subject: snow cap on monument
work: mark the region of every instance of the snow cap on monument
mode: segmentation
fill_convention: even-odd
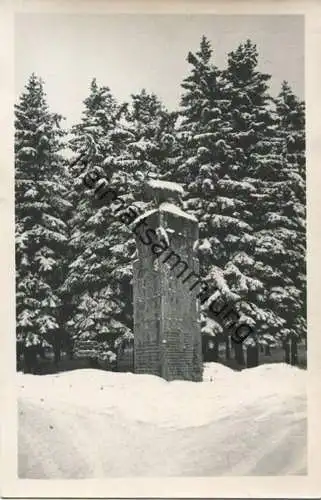
[[[184,193],[184,191],[181,185],[177,183],[173,182],[164,181],[156,179],[149,179],[145,184],[145,190],[148,197],[155,200],[159,205],[163,202],[171,200],[175,201],[179,204],[182,204],[181,197]]]
[[[183,204],[182,197],[184,194],[184,190],[182,186],[176,182],[172,182],[155,179],[150,179],[145,184],[145,193],[150,200],[154,200],[155,204],[160,211],[170,212],[179,216],[190,219],[194,221],[198,221],[195,217],[187,213],[183,209]]]

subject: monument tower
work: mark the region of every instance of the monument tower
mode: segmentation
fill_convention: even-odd
[[[186,213],[178,206],[182,189],[179,184],[153,180],[147,183],[147,191],[156,203],[156,207],[138,218],[135,222],[135,229],[137,249],[137,258],[134,262],[133,293],[134,299],[134,364],[136,373],[146,373],[160,376],[167,380],[180,379],[198,381],[202,380],[202,353],[198,302],[196,290],[189,290],[194,281],[184,280],[191,274],[198,275],[198,262],[194,250],[198,237],[198,223],[196,218]]]

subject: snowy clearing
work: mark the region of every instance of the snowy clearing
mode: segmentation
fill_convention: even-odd
[[[155,376],[108,372],[88,369],[43,376],[18,374],[19,396],[19,478],[88,478],[118,476],[163,476],[269,475],[306,474],[306,371],[283,364],[265,365],[237,372],[216,363],[207,363],[204,370],[204,381],[200,383],[181,381],[168,382]]]

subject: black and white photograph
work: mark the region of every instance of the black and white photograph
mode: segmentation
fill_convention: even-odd
[[[29,480],[53,488],[51,480],[159,479],[164,485],[173,478],[185,480],[232,478],[308,478],[310,471],[311,408],[308,378],[310,370],[309,276],[308,204],[307,177],[308,154],[306,52],[306,19],[303,13],[264,13],[140,12],[21,10],[14,15],[12,124],[14,213],[12,217],[14,303],[10,309],[15,317],[10,333],[16,407],[15,434],[16,480]]]
[[[129,476],[278,476],[307,474],[307,434],[306,379],[307,374],[305,116],[304,69],[304,16],[102,15],[35,14],[29,13],[15,16],[15,145],[16,359],[18,386],[18,477],[28,479],[72,479]]]

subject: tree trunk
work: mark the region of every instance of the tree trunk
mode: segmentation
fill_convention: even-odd
[[[243,347],[242,343],[234,343],[235,360],[239,365],[244,366],[245,364],[244,356]]]
[[[225,352],[226,360],[230,360],[230,338],[231,337],[227,336],[225,342]]]
[[[259,348],[257,343],[255,346],[248,346],[247,349],[247,367],[249,368],[258,366],[259,362]]]
[[[283,345],[285,353],[285,363],[290,364],[290,345],[288,341],[285,341]]]
[[[21,358],[23,354],[23,343],[21,342],[16,342],[16,369],[17,371],[21,370]]]
[[[202,344],[203,358],[204,362],[215,362],[218,360],[219,348],[219,342],[217,337],[208,336],[203,334],[202,339]]]
[[[61,354],[60,347],[59,345],[55,345],[54,348],[54,362],[57,366],[60,361],[61,359]]]
[[[265,345],[265,355],[267,356],[271,356],[271,352],[270,347],[267,343],[267,345]]]
[[[37,354],[37,346],[32,346],[24,348],[24,354],[23,352],[24,360],[24,371],[25,373],[29,373],[36,374],[37,372],[38,365]]]
[[[54,362],[57,367],[61,359],[61,337],[60,332],[61,331],[57,330],[54,337],[54,343],[53,347],[54,351]]]
[[[291,347],[290,364],[293,365],[297,365],[298,363],[298,356],[297,339],[293,337],[291,339]]]
[[[73,345],[73,341],[70,334],[67,334],[66,343],[66,349],[68,357],[69,360],[73,360],[74,358]]]
[[[218,361],[219,357],[219,344],[218,340],[215,340],[213,353],[214,361]]]
[[[214,338],[210,341],[211,343],[207,350],[207,361],[210,362],[216,362],[218,361],[218,357],[219,345],[218,340],[215,338]]]
[[[97,357],[91,357],[93,358],[89,358],[89,362],[90,368],[99,369],[100,367],[99,362]]]

